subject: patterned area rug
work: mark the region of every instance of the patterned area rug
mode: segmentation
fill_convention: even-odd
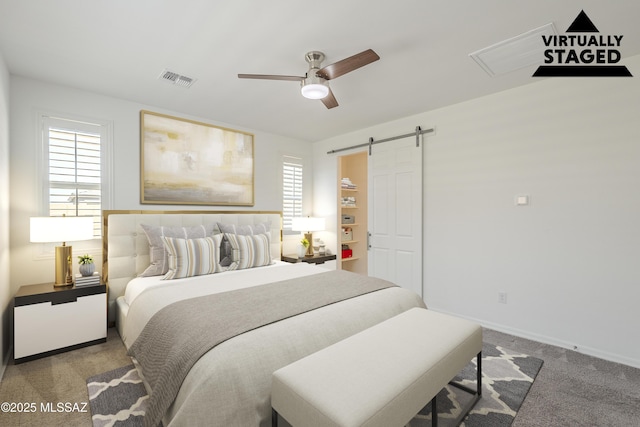
[[[484,343],[482,357],[482,396],[460,425],[466,427],[497,427],[510,426],[543,364],[543,360],[503,348]],[[464,405],[472,399],[472,395],[455,387],[448,385],[437,395],[438,425],[447,427],[455,425],[454,421],[458,418]],[[476,358],[453,380],[474,390],[476,386]],[[429,403],[410,423],[410,427],[431,427],[431,404]]]
[[[542,365],[542,360],[484,343],[482,364],[483,378],[483,395],[461,425],[467,427],[495,427],[510,426],[517,413]],[[94,427],[119,426],[137,427],[141,425],[147,397],[145,388],[134,366],[130,365],[89,378],[87,384]],[[448,386],[438,394],[437,400],[439,420],[439,426],[452,426],[466,402],[470,401],[471,395],[455,387]],[[475,358],[454,380],[475,390],[476,368]],[[410,422],[409,427],[431,427],[431,405],[429,404]]]
[[[143,425],[143,418],[148,397],[144,386],[133,364],[91,377],[87,381],[87,386],[93,425],[95,427],[118,426],[127,426],[134,427]]]

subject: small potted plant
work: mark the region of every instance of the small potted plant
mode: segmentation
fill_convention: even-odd
[[[313,257],[314,253],[313,248],[310,241],[305,237],[300,242],[304,247],[306,251],[305,252],[304,257]]]
[[[92,256],[88,254],[83,254],[85,255],[78,256],[79,271],[82,276],[90,276],[94,274],[95,270],[95,265]]]
[[[308,247],[309,247],[309,241],[305,238],[304,238],[300,240],[300,245],[298,251],[298,256],[299,258],[303,258],[304,257]]]

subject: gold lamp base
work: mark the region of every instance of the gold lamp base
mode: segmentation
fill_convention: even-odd
[[[313,238],[312,233],[304,233],[305,238],[309,243],[309,244],[306,249],[305,257],[313,257],[314,255],[313,242]]]
[[[57,287],[69,286],[73,285],[72,262],[72,246],[66,246],[63,242],[63,246],[56,246],[55,251],[55,281],[54,286]]]

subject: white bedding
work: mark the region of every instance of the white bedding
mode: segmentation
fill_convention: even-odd
[[[191,277],[182,279],[163,280],[163,276],[137,277],[131,280],[127,285],[124,296],[124,300],[129,306],[140,293],[147,289],[163,286],[171,286],[206,281],[212,285],[210,286],[220,287],[219,291],[233,290],[237,286],[244,287],[251,286],[251,281],[250,277],[254,276],[258,277],[264,274],[268,274],[272,278],[272,273],[266,273],[267,269],[282,271],[281,268],[292,266],[292,264],[280,261],[275,261],[270,265],[261,267],[258,269],[239,270],[243,274],[234,276],[233,271],[226,271],[212,275]],[[250,281],[248,285],[244,286],[240,282],[246,280]],[[302,264],[295,264],[295,266],[301,266]],[[288,273],[277,273],[286,275]]]
[[[189,427],[195,425],[235,427],[267,427],[271,425],[270,393],[272,372],[336,342],[414,307],[426,307],[421,298],[413,292],[399,287],[392,287],[329,305],[249,331],[220,344],[201,357],[185,378],[174,402],[163,419],[166,427]],[[302,263],[228,272],[230,282],[215,287],[206,283],[209,278],[224,278],[223,273],[205,276],[191,282],[188,292],[186,283],[153,287],[139,294],[130,307],[125,326],[125,344],[129,347],[141,332],[144,325],[159,309],[174,302],[208,290],[220,291],[224,287],[246,287],[299,277],[328,271],[314,265]],[[253,284],[247,283],[242,277],[255,280]]]
[[[127,348],[131,346],[153,314],[162,308],[172,303],[189,298],[225,292],[290,279],[302,277],[327,271],[313,264],[303,263],[292,264],[275,260],[274,264],[257,268],[224,272],[215,274],[170,280],[162,280],[162,276],[144,277],[138,277],[130,281],[126,288],[122,303],[126,308],[127,314],[125,326],[121,328],[123,340]],[[137,306],[132,310],[133,303]]]

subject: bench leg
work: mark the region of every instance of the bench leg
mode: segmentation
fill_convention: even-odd
[[[473,395],[472,399],[463,409],[461,413],[455,421],[454,425],[459,425],[462,421],[468,414],[473,408],[481,397],[482,393],[482,352],[479,352],[476,357],[477,361],[477,380],[476,391],[464,385],[452,381],[448,383],[464,391]]]
[[[278,414],[276,410],[272,408],[272,427],[277,427],[278,425]]]
[[[476,392],[478,396],[482,396],[482,356],[481,358],[482,352],[479,352],[477,356],[477,388]]]
[[[437,427],[438,423],[437,403],[436,400],[437,400],[437,396],[438,395],[434,396],[431,402],[432,420],[432,427]]]

